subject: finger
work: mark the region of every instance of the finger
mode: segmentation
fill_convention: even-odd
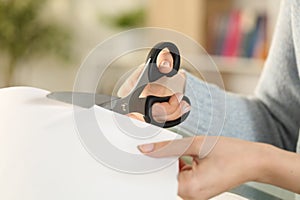
[[[143,115],[139,113],[134,113],[136,112],[127,114],[125,115],[131,118],[136,119],[137,119],[137,120],[145,122]]]
[[[186,164],[184,160],[181,158],[179,160],[179,169],[183,168]]]
[[[190,112],[191,107],[187,102],[183,101],[182,102],[183,94],[178,93],[170,97],[170,99],[169,102],[159,103],[154,104],[152,107],[152,111],[153,117],[156,121],[161,122],[174,120],[180,118],[183,114],[188,112],[189,110]]]
[[[160,72],[165,74],[171,72],[173,67],[173,58],[169,50],[170,49],[165,48],[158,54],[157,61],[157,65],[159,69]]]
[[[154,115],[153,113],[153,118],[157,121],[162,123],[162,122],[175,120],[179,118],[184,114],[190,111],[191,107],[187,102],[183,101],[182,101],[173,113],[169,114],[168,115],[164,108],[160,108],[166,112],[164,113],[166,114]],[[157,114],[157,113],[158,112],[154,113]],[[161,104],[160,106],[162,106]]]
[[[184,94],[179,93],[175,93],[177,94],[172,95],[169,100],[168,102],[159,103],[155,103],[152,107],[152,112],[153,116],[168,115],[174,113],[179,106],[181,99],[182,101],[183,95]]]
[[[126,80],[121,86],[118,91],[117,94],[119,97],[124,97],[128,95],[131,91],[136,83],[138,78],[140,75],[144,67],[144,64],[142,64],[137,67],[137,68]]]
[[[179,162],[179,170],[182,171],[188,170],[192,169],[192,166],[188,164],[182,159],[180,157]]]
[[[168,88],[162,85],[154,83],[149,83],[149,85],[148,83],[142,92],[140,96],[140,97],[144,97],[152,95],[155,96],[170,96],[174,94],[174,92]]]
[[[180,101],[182,100],[183,96],[183,94],[178,94],[180,93],[172,95],[168,102],[159,103],[155,103],[152,107],[152,114],[154,119],[159,122],[165,122],[168,118],[168,116],[173,114],[174,113],[178,113],[175,111],[179,110],[180,106]],[[179,115],[180,117],[180,114]]]
[[[184,93],[186,83],[186,78],[183,70],[181,70],[180,72],[171,77],[164,76],[160,78],[154,82],[149,83],[144,89],[142,93],[143,97],[151,95],[156,96],[170,96],[176,93]]]
[[[202,144],[203,140],[203,136],[197,136],[193,137],[190,137],[177,140],[166,141],[162,142],[139,145],[138,148],[141,152],[149,156],[154,157],[164,157],[181,156],[185,155],[192,156],[198,156],[199,154],[200,148]]]

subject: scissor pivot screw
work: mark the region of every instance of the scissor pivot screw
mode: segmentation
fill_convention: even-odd
[[[127,110],[128,103],[127,105],[127,103],[123,103],[121,106],[121,108],[125,113]]]

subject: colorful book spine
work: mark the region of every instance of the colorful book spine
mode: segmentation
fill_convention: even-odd
[[[227,56],[238,56],[238,50],[240,45],[241,37],[241,29],[240,31],[241,23],[241,16],[240,11],[234,11],[230,14],[227,33],[225,35],[224,45],[223,48],[222,55]]]
[[[240,57],[257,58],[265,59],[267,54],[267,16],[264,14],[260,14],[244,15],[243,11],[239,10],[234,10],[229,13],[219,15],[212,18],[216,20],[207,22],[214,25],[212,30],[213,30],[209,38],[212,42],[211,41],[212,46],[210,52],[217,55],[233,57],[238,56]],[[254,23],[245,30],[243,28],[245,21],[244,17],[248,17],[246,21]]]

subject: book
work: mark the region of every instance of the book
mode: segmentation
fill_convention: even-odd
[[[256,58],[265,59],[267,55],[268,48],[267,39],[267,28],[268,24],[267,15],[264,13],[259,13],[251,12],[250,15],[248,10],[244,10],[234,9],[229,12],[221,13],[216,13],[214,16],[210,16],[208,23],[209,24],[208,28],[210,33],[208,39],[210,40],[209,53],[222,56],[231,57],[239,57]]]

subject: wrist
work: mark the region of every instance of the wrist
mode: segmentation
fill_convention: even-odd
[[[262,143],[255,143],[256,148],[255,152],[256,154],[254,159],[255,159],[254,169],[255,174],[254,172],[253,180],[250,181],[262,182],[265,182],[267,176],[266,172],[269,172],[270,164],[270,158],[272,150],[272,146],[268,144]]]
[[[256,172],[255,179],[252,181],[255,181],[263,183],[269,183],[273,182],[271,181],[272,177],[274,174],[273,169],[274,171],[274,163],[279,162],[277,159],[279,153],[280,153],[277,148],[272,145],[263,143],[257,143],[257,148],[258,156],[256,166],[257,174]]]
[[[256,167],[257,172],[253,180],[259,182],[274,185],[300,194],[300,188],[299,184],[300,176],[300,155],[293,152],[286,151],[271,145],[267,144],[262,144],[258,143],[258,152],[261,152],[257,162]]]
[[[253,152],[252,157],[250,160],[250,171],[251,171],[248,182],[249,181],[253,181],[265,183],[270,175],[270,166],[273,161],[272,160],[272,155],[274,150],[273,146],[268,144],[262,143],[253,142]]]

